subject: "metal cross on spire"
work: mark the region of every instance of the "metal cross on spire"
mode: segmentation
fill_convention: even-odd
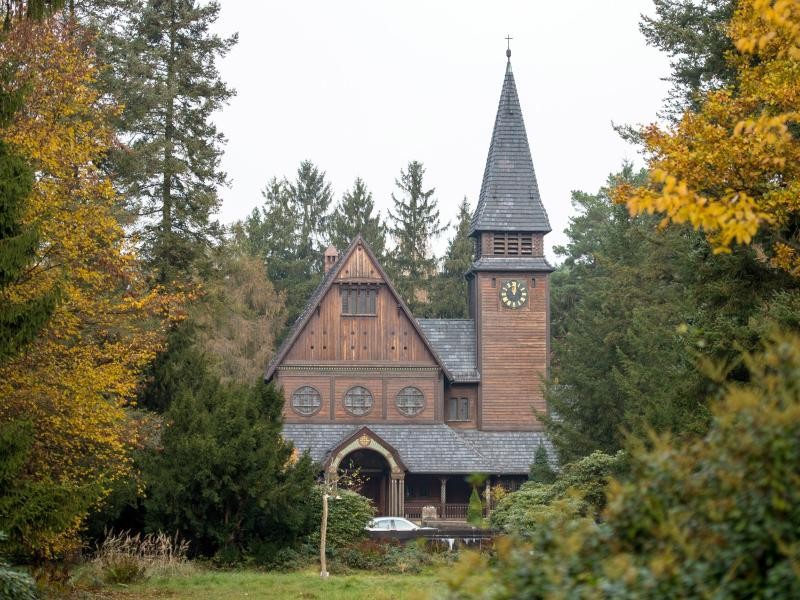
[[[511,55],[510,46],[510,42],[513,38],[509,35],[505,38],[507,41],[507,45],[508,43],[506,54],[506,55],[509,59]]]

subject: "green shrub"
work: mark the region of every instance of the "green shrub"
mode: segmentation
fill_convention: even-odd
[[[180,388],[164,415],[163,449],[144,460],[144,472],[149,488],[145,503],[147,528],[151,530],[178,532],[192,543],[192,553],[207,556],[219,555],[226,560],[243,553],[255,543],[272,542],[277,548],[293,546],[315,526],[311,499],[316,471],[307,453],[293,460],[293,447],[281,437],[283,392],[272,385],[240,386],[222,383],[207,367],[199,372],[193,385]]]
[[[800,361],[800,338],[773,341],[762,354],[744,358],[750,373],[750,384],[729,385],[725,397],[714,405],[710,431],[701,439],[689,441],[653,436],[647,445],[640,443],[631,450],[630,476],[624,484],[612,479],[605,491],[608,502],[600,520],[584,510],[585,500],[578,495],[551,502],[532,512],[526,540],[498,540],[496,559],[490,564],[484,557],[468,556],[449,580],[460,598],[574,597],[661,598],[800,598]]]
[[[621,451],[614,455],[610,455],[597,451],[590,455],[573,463],[564,465],[554,481],[549,484],[532,481],[524,483],[518,491],[507,495],[497,503],[490,517],[490,522],[493,527],[507,532],[524,534],[531,531],[537,519],[534,514],[555,501],[573,496],[579,498],[576,508],[580,514],[590,513],[598,516],[606,505],[606,486],[611,477],[623,474],[627,469],[626,454]]]
[[[4,562],[0,560],[0,600],[37,600],[39,597],[36,586],[32,578],[28,574],[12,569]]]
[[[483,517],[483,507],[477,490],[474,486],[469,499],[467,515],[467,521],[472,524],[478,526],[482,523]]]
[[[531,464],[529,472],[529,481],[546,484],[553,483],[556,479],[556,474],[550,465],[547,450],[541,442],[535,453],[533,462]]]
[[[367,536],[365,529],[368,522],[375,516],[376,512],[370,500],[352,491],[340,488],[336,493],[337,498],[329,500],[329,507],[327,537],[327,548],[342,548],[354,545]],[[313,498],[313,505],[315,517],[315,529],[309,537],[309,543],[319,548],[319,540],[322,509],[322,487],[317,485]]]

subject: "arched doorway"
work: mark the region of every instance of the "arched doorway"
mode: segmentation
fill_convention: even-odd
[[[340,475],[345,474],[355,475],[357,480],[360,484],[356,489],[360,494],[370,499],[376,507],[379,515],[385,515],[388,511],[387,503],[389,483],[391,470],[388,462],[384,456],[378,452],[367,449],[359,449],[351,452],[344,457],[339,464],[338,471]]]
[[[378,486],[378,492],[383,489],[383,503],[376,506],[380,515],[404,516],[404,480],[407,469],[394,448],[365,426],[355,432],[332,448],[323,465],[327,478],[332,476],[339,472],[339,467],[347,457],[359,451],[367,451],[379,454],[386,462],[388,466],[388,476],[383,487]],[[368,460],[374,461],[374,457]]]

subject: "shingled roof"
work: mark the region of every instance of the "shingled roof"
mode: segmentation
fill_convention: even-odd
[[[507,66],[478,203],[471,224],[470,235],[481,231],[506,231],[547,232],[551,230],[546,212],[541,201],[517,91],[509,59]]]
[[[478,382],[480,378],[477,368],[476,333],[474,319],[417,319],[418,323],[428,339],[452,374],[454,382]]]
[[[542,432],[488,432],[473,430],[456,430],[444,424],[413,425],[367,424],[368,428],[396,450],[403,462],[411,473],[458,473],[523,474],[527,473],[539,444],[544,444],[552,461],[556,460],[551,445]],[[283,424],[283,436],[292,442],[300,452],[308,450],[314,461],[323,463],[328,456],[329,451],[364,425],[344,424]]]
[[[521,271],[528,272],[532,271],[551,272],[555,270],[547,261],[545,257],[515,257],[493,256],[482,256],[471,265],[470,272],[479,271]]]

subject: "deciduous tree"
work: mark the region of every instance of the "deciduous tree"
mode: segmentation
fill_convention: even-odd
[[[51,480],[57,484],[78,485],[91,480],[102,490],[130,470],[129,448],[136,438],[124,407],[134,394],[142,371],[160,346],[166,314],[172,309],[171,298],[146,288],[116,216],[117,199],[112,186],[97,167],[114,141],[106,122],[116,108],[106,103],[94,86],[98,66],[79,30],[59,19],[49,19],[40,24],[18,23],[0,43],[0,55],[24,68],[17,72],[13,84],[27,90],[25,107],[0,132],[4,142],[30,159],[38,175],[20,220],[24,227],[37,226],[39,237],[35,258],[6,292],[15,302],[29,302],[59,286],[62,300],[40,334],[21,353],[0,367],[0,423],[24,418],[32,423],[35,438],[24,470],[37,481]],[[68,531],[55,531],[40,551],[58,550],[79,526],[83,514],[76,514]]]
[[[796,124],[800,117],[798,102],[800,94],[800,6],[792,0],[742,0],[728,28],[739,52],[730,57],[736,72],[736,84],[707,94],[696,111],[690,109],[675,126],[665,129],[652,125],[643,132],[649,157],[650,183],[639,188],[623,187],[616,193],[618,201],[626,203],[633,214],[657,213],[663,216],[663,223],[686,223],[705,232],[716,252],[729,252],[734,245],[756,243],[773,266],[800,277],[800,229],[798,225],[800,186],[800,144]]]

